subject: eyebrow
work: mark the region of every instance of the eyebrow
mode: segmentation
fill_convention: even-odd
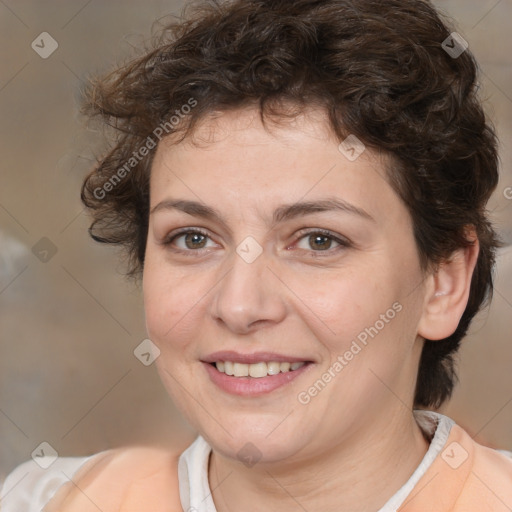
[[[365,210],[341,199],[337,198],[327,198],[322,200],[295,203],[287,205],[281,205],[274,211],[272,223],[273,226],[284,221],[308,215],[313,213],[334,211],[352,214],[375,223],[375,219]],[[163,210],[178,210],[193,216],[199,217],[215,221],[226,225],[227,223],[224,217],[219,211],[200,202],[187,200],[177,200],[167,199],[159,203],[151,209],[150,215]]]

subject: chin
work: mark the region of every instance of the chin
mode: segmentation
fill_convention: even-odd
[[[258,463],[271,463],[283,461],[293,457],[303,450],[308,444],[305,434],[300,434],[301,439],[294,438],[301,429],[294,429],[290,430],[284,429],[280,432],[275,428],[279,422],[271,421],[273,426],[261,425],[261,417],[258,425],[252,424],[246,421],[242,424],[230,423],[229,433],[225,431],[219,426],[210,424],[206,426],[202,426],[197,429],[214,450],[226,458],[237,459],[247,465]]]

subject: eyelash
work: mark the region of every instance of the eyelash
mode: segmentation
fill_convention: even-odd
[[[309,250],[316,257],[331,256],[335,252],[351,246],[351,243],[346,239],[339,238],[333,233],[324,229],[317,228],[304,231],[299,231],[296,243],[306,237],[315,234],[321,235],[329,238],[333,241],[339,244],[339,246],[333,249],[329,249],[322,251]],[[211,239],[208,233],[199,228],[189,229],[191,228],[186,228],[166,237],[162,243],[165,246],[169,246],[178,238],[183,235],[192,234],[199,234],[207,238]],[[191,256],[202,256],[202,249],[195,250],[193,249],[185,250],[183,249],[173,248],[172,251]]]

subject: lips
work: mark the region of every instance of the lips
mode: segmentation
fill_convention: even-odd
[[[228,394],[246,397],[255,397],[270,393],[280,388],[284,388],[289,383],[299,378],[304,373],[311,369],[312,364],[307,364],[294,371],[290,371],[285,373],[279,373],[275,375],[270,375],[260,378],[230,376],[218,371],[214,365],[207,363],[202,363],[211,381],[219,389]]]

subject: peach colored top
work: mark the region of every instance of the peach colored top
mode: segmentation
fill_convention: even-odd
[[[53,465],[54,469],[43,478],[24,478],[19,482],[14,482],[28,467],[26,462],[15,470],[6,481],[8,488],[1,493],[0,512],[40,512],[43,506],[44,512],[145,512],[216,512],[207,477],[207,468],[211,448],[200,435],[179,457],[161,448],[135,447],[105,451],[88,458],[61,458]],[[510,512],[512,508],[512,454],[484,447],[476,443],[465,431],[443,415],[425,411],[415,411],[416,418],[421,427],[432,439],[428,452],[409,480],[378,512]],[[44,487],[48,491],[44,498],[23,501],[23,489],[40,490],[54,478],[54,484]],[[57,491],[48,496],[53,485]],[[79,463],[78,471],[71,470]],[[62,485],[63,475],[66,482]]]

